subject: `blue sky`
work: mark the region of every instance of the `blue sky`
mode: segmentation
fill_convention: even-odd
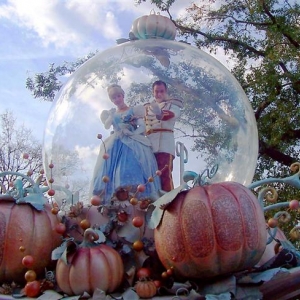
[[[27,75],[33,76],[35,73],[47,71],[49,63],[61,64],[65,61],[73,61],[97,49],[100,51],[116,45],[116,39],[123,37],[127,38],[133,21],[140,16],[149,14],[153,8],[158,13],[158,9],[147,3],[135,7],[134,0],[26,0],[0,0],[0,37],[1,41],[0,54],[0,114],[7,109],[12,111],[17,119],[17,124],[23,124],[32,130],[35,137],[42,141],[44,129],[51,103],[34,99],[25,86]],[[180,1],[173,8],[174,17],[185,14],[184,8],[190,1]]]

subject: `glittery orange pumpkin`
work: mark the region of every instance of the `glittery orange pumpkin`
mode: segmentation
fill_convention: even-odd
[[[205,278],[238,271],[252,267],[260,260],[266,245],[266,227],[263,212],[256,198],[251,191],[239,183],[228,182],[195,187],[187,191],[180,192],[167,208],[164,213],[161,223],[155,230],[154,234],[156,247],[159,257],[166,269],[173,267],[175,276],[194,278]]]

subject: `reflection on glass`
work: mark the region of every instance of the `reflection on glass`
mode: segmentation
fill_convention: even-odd
[[[127,42],[109,49],[97,55],[85,63],[79,70],[75,72],[61,90],[55,101],[46,126],[44,142],[44,161],[47,178],[51,172],[47,167],[52,160],[55,166],[52,171],[56,184],[61,185],[69,184],[73,193],[78,192],[82,201],[89,199],[89,189],[101,143],[96,136],[100,132],[105,140],[110,134],[110,130],[105,129],[99,118],[103,110],[109,110],[114,107],[107,94],[106,88],[113,83],[118,84],[125,90],[127,105],[134,106],[152,101],[152,83],[156,80],[162,80],[167,83],[170,97],[182,100],[183,104],[180,118],[176,123],[174,132],[175,140],[184,144],[188,153],[188,161],[183,165],[184,169],[199,173],[204,169],[218,164],[218,171],[211,182],[234,181],[247,185],[252,181],[256,163],[258,147],[256,124],[252,109],[244,92],[236,80],[225,67],[216,60],[202,51],[187,44],[168,40],[151,39]],[[180,157],[175,157],[173,175],[175,187],[180,184]]]

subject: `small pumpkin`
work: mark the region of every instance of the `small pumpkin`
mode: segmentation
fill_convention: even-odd
[[[152,298],[157,292],[157,288],[154,282],[150,280],[144,279],[138,281],[137,282],[134,287],[136,292],[140,298]]]
[[[55,230],[55,225],[59,222],[56,216],[51,213],[51,207],[46,203],[43,210],[39,211],[29,204],[24,203],[16,204],[16,200],[12,197],[8,195],[1,195],[0,202],[0,282],[9,281],[24,282],[24,275],[28,269],[22,263],[23,256],[30,255],[34,258],[34,262],[31,268],[38,274],[44,274],[45,268],[49,266],[51,262],[51,256],[52,250],[59,246],[61,242],[61,236]]]
[[[100,289],[106,292],[112,292],[118,288],[122,281],[124,272],[123,262],[118,252],[109,246],[102,244],[98,244],[93,242],[99,238],[98,234],[92,229],[90,228],[85,230],[84,235],[84,239],[76,251],[71,252],[68,256],[68,264],[61,258],[58,260],[56,268],[56,277],[57,283],[63,292],[69,295],[81,295],[84,291],[92,295],[95,289]]]
[[[134,21],[131,28],[131,32],[135,35],[136,38],[140,39],[161,38],[165,39],[174,40],[176,33],[176,27],[172,21],[167,17],[156,14],[152,14],[143,16],[139,18]]]
[[[167,207],[160,224],[155,230],[154,237],[157,252],[161,261],[167,270],[173,266],[174,276],[193,278],[205,278],[243,270],[254,266],[260,259],[266,246],[266,226],[263,212],[256,198],[252,192],[241,184],[233,182],[223,182],[214,184],[195,187],[187,191],[181,191]]]

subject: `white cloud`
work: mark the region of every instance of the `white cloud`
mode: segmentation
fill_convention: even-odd
[[[124,21],[131,23],[129,20],[132,18],[132,23],[136,17],[155,12],[159,13],[157,8],[147,2],[140,5],[134,5],[134,1],[114,0],[70,0],[66,1],[56,0],[8,0],[6,4],[0,5],[0,18],[5,18],[24,28],[28,30],[29,35],[31,31],[38,36],[44,47],[53,46],[58,49],[72,47],[85,48],[89,50],[99,48],[100,40],[114,41],[121,37],[127,37],[130,28],[123,28]],[[177,1],[170,11],[176,13],[173,17],[177,17],[179,12],[183,14],[183,8],[189,4]],[[161,14],[166,15],[166,13]]]
[[[103,1],[82,1],[74,0],[66,1],[54,0],[50,1],[46,0],[25,0],[9,0],[7,5],[0,6],[0,17],[9,19],[14,22],[20,27],[24,27],[28,30],[32,30],[40,39],[45,47],[52,44],[57,48],[63,48],[71,46],[90,46],[95,49],[95,43],[101,39],[101,36],[109,40],[114,40],[122,35],[118,24],[118,20],[109,5]]]

